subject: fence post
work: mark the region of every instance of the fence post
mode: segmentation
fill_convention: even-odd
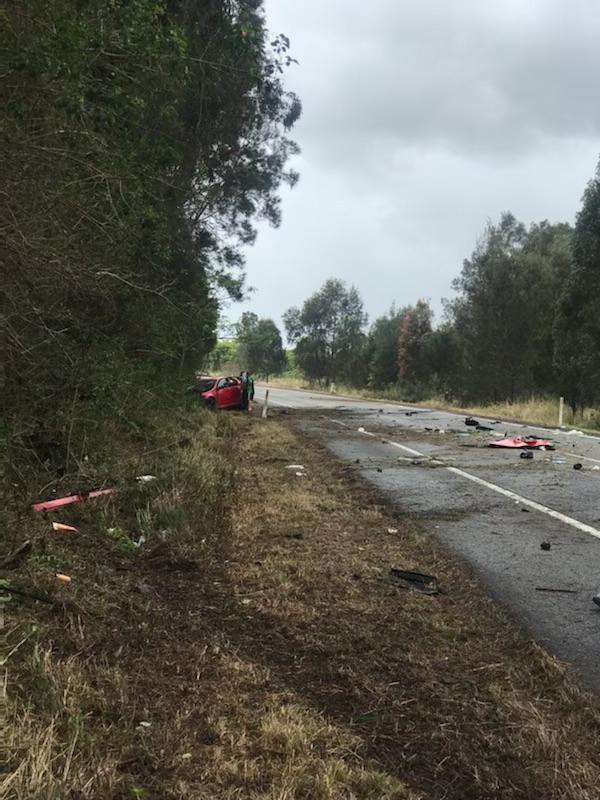
[[[266,388],[264,401],[262,409],[262,419],[266,419],[268,414],[268,410],[269,390],[267,389]]]
[[[559,399],[559,417],[558,424],[560,428],[564,427],[563,423],[564,415],[564,397],[561,396]]]

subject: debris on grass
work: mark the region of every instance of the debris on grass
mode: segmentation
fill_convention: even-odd
[[[425,594],[432,595],[439,593],[437,577],[417,572],[409,571],[396,568],[390,568],[390,575],[394,582],[403,588],[405,588]]]
[[[153,475],[139,475],[141,476],[136,476],[136,481],[141,484],[145,484],[150,483],[156,480],[157,480],[157,476]]]
[[[39,512],[48,511],[81,501],[83,501],[105,495],[111,494],[116,491],[114,488],[104,488],[81,493],[46,501],[35,503],[32,507],[34,511]]]
[[[582,470],[583,466],[581,463],[578,462],[573,465],[573,469],[576,470]]]
[[[55,576],[58,581],[64,583],[70,583],[73,579],[68,575],[61,573],[56,573]]]
[[[75,526],[58,522],[52,522],[52,529],[57,532],[79,532],[79,528]]]

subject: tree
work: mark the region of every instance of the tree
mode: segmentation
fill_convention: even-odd
[[[425,357],[428,341],[431,336],[433,312],[428,302],[424,300],[419,300],[414,307],[408,308],[404,313],[398,338],[398,378],[403,385],[418,393],[422,392],[429,377],[427,363]]]
[[[589,183],[583,195],[583,205],[577,216],[573,237],[572,266],[559,302],[556,315],[554,361],[558,376],[559,386],[574,413],[600,398],[600,318],[597,311],[600,306],[600,161],[594,177]]]
[[[304,302],[302,309],[290,308],[283,317],[289,341],[295,345],[296,361],[308,378],[325,383],[337,380],[359,385],[366,381],[367,373],[364,355],[366,343],[364,329],[367,319],[359,293],[354,287],[347,288],[343,282],[337,279],[328,279],[321,288]]]
[[[397,310],[393,305],[389,312],[375,320],[369,332],[368,339],[369,367],[369,384],[375,388],[382,388],[396,383],[398,372],[398,341],[401,325],[408,308]]]
[[[259,319],[255,314],[248,312],[243,314],[237,327],[238,337],[240,346],[239,359],[242,367],[268,380],[270,375],[277,374],[285,368],[286,362],[286,356],[280,332],[273,320],[267,318]]]

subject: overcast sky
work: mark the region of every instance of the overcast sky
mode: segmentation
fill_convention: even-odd
[[[511,210],[522,222],[574,220],[586,182],[592,177],[600,151],[600,6],[596,0],[373,0],[266,0],[269,30],[290,36],[292,55],[301,62],[286,73],[286,86],[300,95],[304,113],[293,134],[303,153],[296,164],[302,176],[295,189],[283,191],[283,224],[276,230],[261,226],[257,243],[247,253],[248,284],[257,288],[249,301],[224,310],[233,321],[246,309],[277,320],[289,306],[300,304],[329,277],[339,277],[359,288],[371,321],[395,301],[400,306],[428,297],[437,311],[488,219],[496,220],[502,211]]]

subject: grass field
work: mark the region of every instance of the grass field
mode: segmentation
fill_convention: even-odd
[[[478,798],[595,800],[600,779],[598,701],[580,689],[566,668],[516,632],[464,568],[447,556],[411,518],[387,508],[376,495],[285,420],[224,414],[179,420],[181,445],[135,464],[158,478],[107,500],[65,510],[59,519],[80,526],[79,535],[49,532],[49,521],[24,512],[16,542],[26,529],[34,547],[25,562],[2,573],[10,585],[45,593],[52,604],[20,598],[6,606],[8,762],[0,782],[0,797],[13,800],[113,799],[180,800],[466,800]],[[436,574],[443,592],[433,597],[407,591],[387,582],[391,565]],[[60,570],[72,575],[71,584],[57,584],[48,577]],[[130,544],[142,533],[148,537],[142,548]]]

